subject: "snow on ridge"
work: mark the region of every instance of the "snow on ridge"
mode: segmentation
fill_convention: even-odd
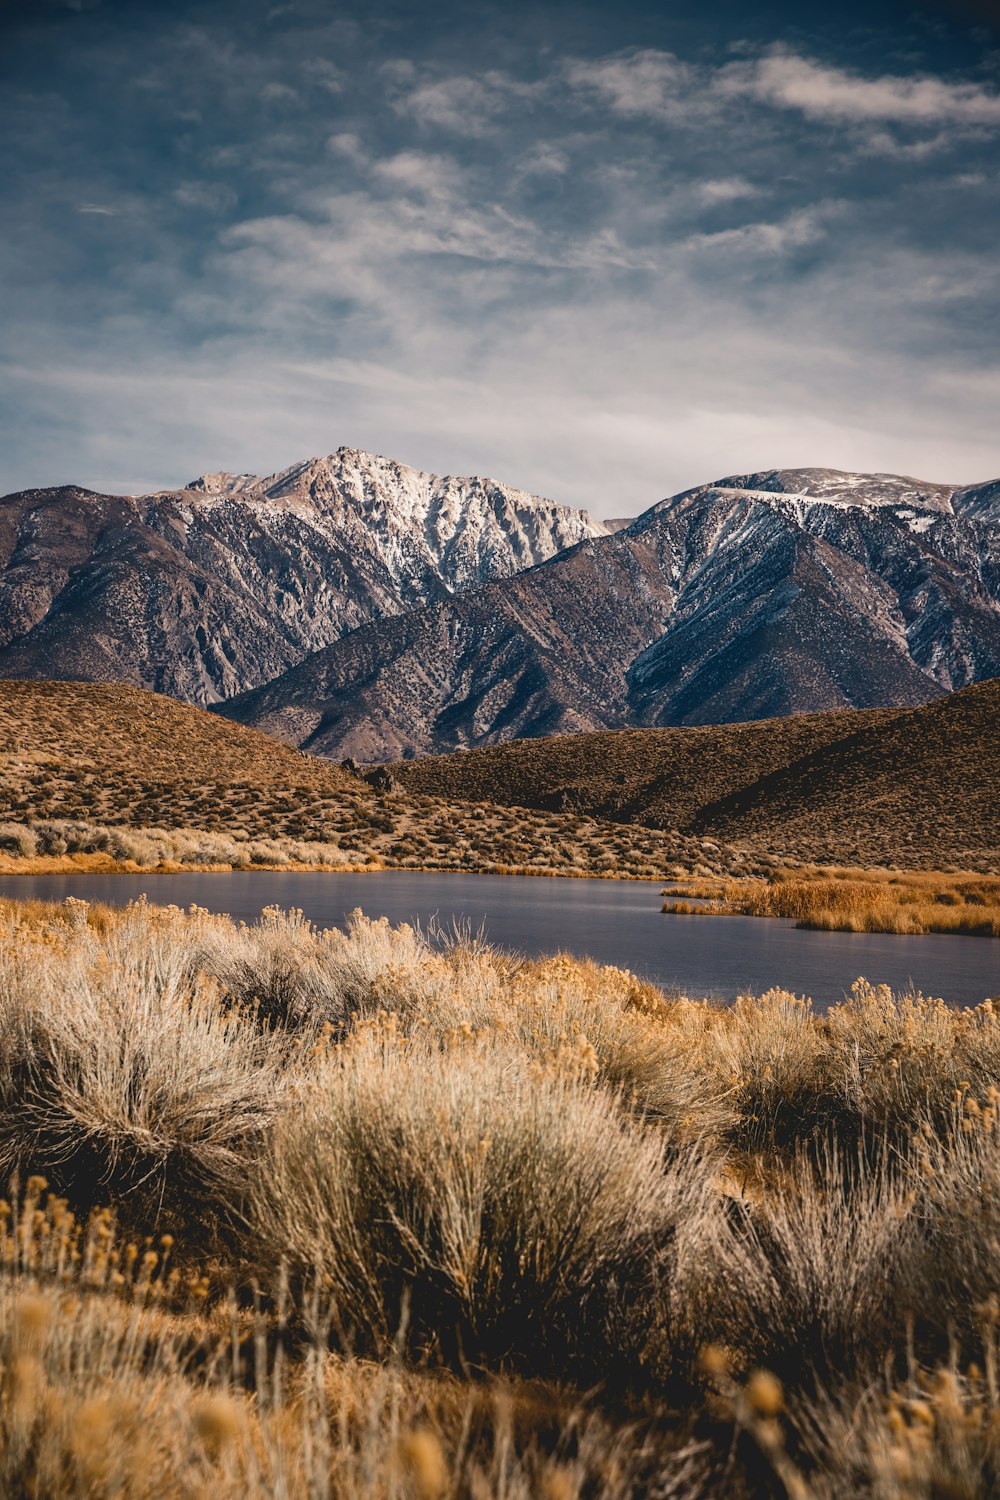
[[[199,509],[210,510],[214,502],[230,500],[263,508],[278,506],[305,516],[331,508],[355,508],[360,516],[393,517],[393,521],[433,530],[443,537],[454,534],[473,509],[489,524],[498,499],[507,513],[506,523],[537,517],[539,525],[560,525],[573,533],[572,540],[607,535],[608,527],[581,508],[565,505],[483,476],[436,475],[363,450],[342,447],[329,455],[307,459],[264,477],[223,473],[203,475],[186,486],[184,494],[196,496]]]
[[[829,487],[832,492],[816,493],[812,490],[766,490],[734,485],[712,484],[700,493],[729,498],[748,498],[779,507],[784,503],[799,510],[809,507],[824,506],[843,510],[850,509],[865,511],[892,510],[899,512],[901,505],[908,507],[928,518],[942,514],[953,514],[950,499],[943,494],[932,495],[872,487],[872,476],[845,476],[847,483],[838,480],[836,489]],[[845,487],[854,491],[864,489],[864,493],[843,493]]]
[[[814,505],[834,506],[843,509],[877,509],[898,506],[898,496],[869,496],[859,498],[838,493],[818,495],[803,491],[760,490],[735,486],[713,485],[708,487],[706,493],[735,498],[751,498],[773,504],[785,502],[809,506]]]

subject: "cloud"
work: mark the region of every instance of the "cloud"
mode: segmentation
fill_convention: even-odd
[[[940,132],[929,146],[901,148],[889,134],[873,138],[875,150],[909,149],[913,155],[949,143],[952,130],[1000,129],[1000,92],[979,82],[949,79],[925,74],[864,76],[858,72],[822,63],[784,46],[773,46],[762,53],[717,66],[686,63],[671,53],[653,49],[635,50],[595,60],[570,62],[564,73],[571,88],[595,95],[610,109],[623,116],[663,120],[674,125],[703,126],[707,120],[721,118],[729,107],[750,101],[773,110],[794,111],[811,120],[845,126],[891,126],[909,128],[935,128]]]
[[[697,196],[707,205],[730,203],[749,198],[759,196],[762,191],[760,187],[740,177],[729,177],[725,178],[704,180],[697,185]]]
[[[1000,127],[1000,93],[979,83],[951,81],[930,75],[902,77],[890,75],[868,78],[851,71],[822,64],[780,47],[751,62],[734,64],[721,71],[715,85],[723,95],[748,96],[775,107],[794,110],[812,119],[850,123],[891,123],[899,125]]]
[[[359,135],[352,131],[341,131],[328,136],[326,144],[328,151],[344,158],[360,166],[367,165],[369,156]]]
[[[570,161],[566,152],[553,145],[544,142],[533,147],[521,157],[517,164],[517,174],[522,178],[533,176],[553,175],[560,176],[566,174],[570,166]]]
[[[445,199],[454,206],[454,196],[461,186],[463,175],[455,161],[447,156],[430,154],[414,150],[406,150],[373,163],[373,171],[376,177],[408,193],[418,193],[428,198]]]
[[[172,193],[173,200],[181,207],[210,213],[221,214],[233,208],[238,200],[238,194],[231,186],[225,183],[206,181],[188,181],[180,184]]]
[[[423,81],[399,94],[393,102],[397,113],[408,115],[423,127],[435,127],[472,136],[486,136],[496,129],[496,120],[515,104],[521,107],[544,92],[545,85],[515,79],[499,71],[488,70],[478,74],[453,76]],[[412,74],[404,79],[409,84]]]
[[[347,86],[347,76],[344,71],[326,58],[319,57],[308,60],[303,69],[306,77],[318,84],[323,89],[331,93],[338,94]]]
[[[828,220],[842,210],[844,205],[829,202],[791,213],[781,220],[753,222],[718,231],[695,234],[685,242],[686,248],[704,251],[736,250],[742,254],[782,256],[815,242],[825,234]]]
[[[268,103],[281,104],[296,104],[299,100],[299,92],[291,86],[274,80],[265,83],[260,92],[262,99]]]
[[[703,70],[682,62],[673,54],[656,50],[640,50],[594,60],[576,60],[566,66],[565,77],[571,88],[592,93],[618,113],[630,116],[660,118],[680,123],[693,121],[709,102],[703,85],[708,74]]]
[[[486,13],[399,6],[348,31],[350,5],[307,0],[264,29],[254,0],[173,7],[107,5],[93,24],[47,23],[32,76],[20,82],[3,125],[14,146],[0,191],[6,364],[0,366],[6,488],[59,477],[129,489],[158,487],[219,466],[267,471],[345,441],[433,469],[487,473],[605,514],[630,512],[672,490],[730,472],[789,463],[892,469],[969,481],[1000,469],[994,409],[1000,380],[1000,227],[989,70],[928,80],[927,64],[829,23],[822,58],[754,34],[739,51],[719,48],[717,29],[649,24],[645,36],[685,38],[685,56],[657,47],[611,50],[640,33],[628,7],[571,29],[544,5],[522,29],[516,6],[494,23]],[[74,212],[117,216],[113,233]]]

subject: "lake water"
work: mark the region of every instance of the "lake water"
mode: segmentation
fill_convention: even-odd
[[[676,986],[693,996],[725,999],[778,986],[812,997],[820,1008],[841,998],[859,976],[900,989],[910,985],[963,1006],[1000,994],[1000,941],[935,935],[913,937],[804,931],[783,920],[662,915],[660,883],[392,871],[360,874],[247,872],[213,874],[20,876],[0,877],[0,896],[60,900],[68,896],[120,905],[145,893],[153,902],[200,906],[252,922],[267,904],[298,908],[320,926],[342,926],[348,913],[359,906],[368,916],[403,921],[469,922],[497,944],[532,955],[564,951],[623,967],[666,987]]]

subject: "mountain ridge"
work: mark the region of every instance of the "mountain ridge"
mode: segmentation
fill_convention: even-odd
[[[509,575],[548,557],[584,536],[606,534],[603,525],[585,514],[491,480],[432,475],[355,449],[342,448],[325,458],[305,460],[269,476],[221,474],[202,475],[183,488],[139,496],[108,496],[74,486],[23,492],[0,499],[0,675],[35,679],[54,676],[129,682],[203,705],[269,680],[310,653],[369,620],[450,595],[483,580]]]
[[[0,675],[128,682],[209,707],[326,757],[381,761],[545,734],[656,725],[715,723],[848,708],[911,707],[1000,671],[1000,480],[956,487],[903,476],[805,468],[732,474],[659,501],[633,520],[608,523],[487,479],[432,475],[360,450],[343,448],[266,475],[218,471],[146,496],[104,496],[75,487],[23,492],[0,501]]]

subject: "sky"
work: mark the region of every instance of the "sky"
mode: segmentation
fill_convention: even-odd
[[[783,0],[576,0],[341,4],[307,0],[0,0],[0,151],[0,491],[71,482],[102,491],[136,493],[177,486],[205,471],[271,472],[345,444],[440,473],[484,474],[604,516],[626,516],[690,485],[763,468],[817,466],[897,472],[961,484],[1000,476],[1000,0],[870,0],[821,9]]]

